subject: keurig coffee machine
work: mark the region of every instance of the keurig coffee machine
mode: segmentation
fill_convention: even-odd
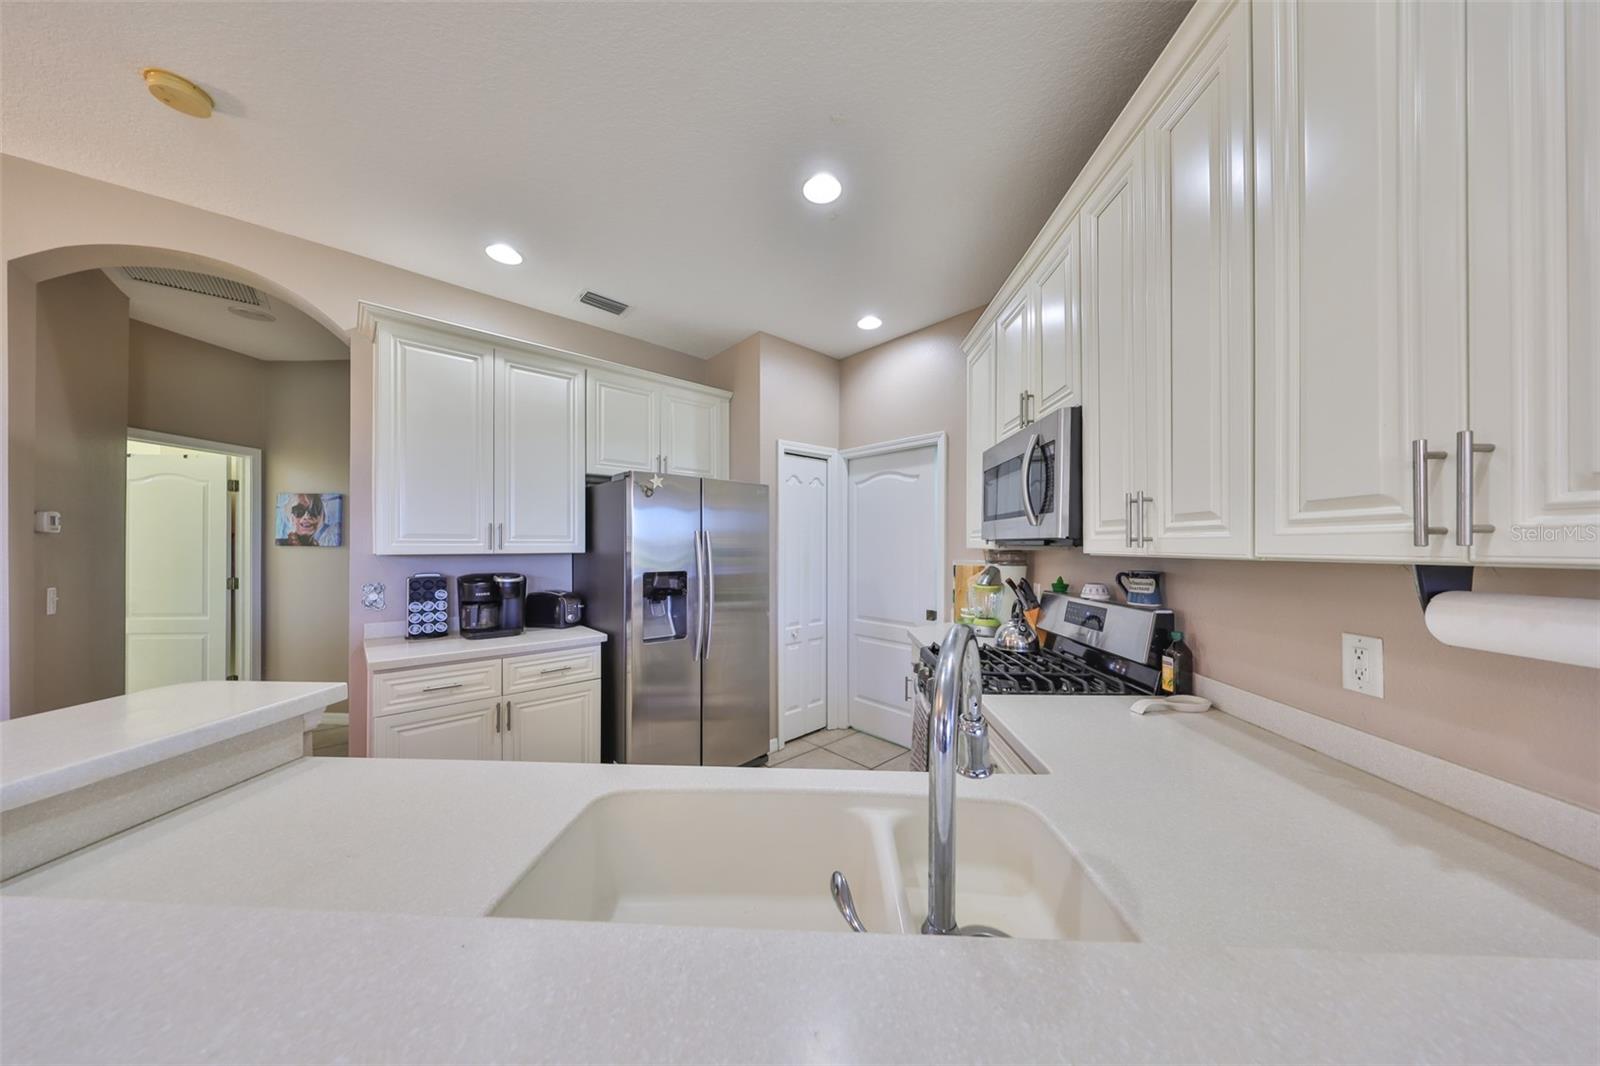
[[[458,579],[459,633],[468,640],[514,635],[523,633],[524,601],[526,581],[523,575],[481,573],[462,575]]]

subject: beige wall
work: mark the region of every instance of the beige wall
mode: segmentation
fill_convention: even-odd
[[[840,448],[850,448],[914,435],[941,432],[947,433],[947,480],[946,563],[980,557],[982,552],[965,548],[966,475],[965,358],[960,345],[984,308],[973,309],[855,355],[842,363],[840,422]]]
[[[95,272],[58,278],[37,287],[34,379],[36,430],[32,443],[33,479],[31,503],[13,499],[24,511],[60,510],[63,532],[53,535],[27,534],[33,539],[31,572],[25,585],[30,599],[16,621],[32,621],[32,694],[24,703],[29,711],[69,706],[122,694],[124,683],[124,633],[125,572],[123,544],[129,345],[126,297],[102,274]],[[60,604],[55,616],[45,616],[45,588],[56,587]]]
[[[732,392],[729,433],[730,451],[729,477],[734,481],[761,482],[760,445],[761,397],[760,382],[762,334],[754,334],[709,360],[710,378],[708,383]]]
[[[346,680],[348,672],[345,592],[348,582],[349,546],[324,549],[283,548],[272,544],[277,492],[317,491],[348,493],[349,469],[350,368],[345,361],[266,362],[135,321],[130,334],[129,425],[139,428],[261,449],[262,453],[262,677],[271,680]]]
[[[1076,590],[1086,580],[1108,581],[1121,569],[1163,570],[1168,600],[1195,652],[1198,673],[1557,798],[1600,811],[1600,671],[1448,647],[1427,634],[1409,568],[1387,565],[1116,559],[1058,550],[1035,552],[1029,576],[1046,587],[1059,574]],[[1474,588],[1480,591],[1600,597],[1600,573],[1477,568]],[[1341,682],[1341,632],[1372,635],[1384,640],[1385,696],[1380,700],[1343,690]]]

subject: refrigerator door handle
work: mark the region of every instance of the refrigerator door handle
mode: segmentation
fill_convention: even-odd
[[[701,530],[696,530],[694,534],[694,552],[696,575],[695,633],[691,646],[692,659],[697,662],[703,660],[702,649],[706,636],[706,615],[705,592],[706,569]]]
[[[715,565],[712,539],[709,532],[702,532],[702,539],[705,563],[702,578],[702,593],[704,600],[701,651],[701,660],[706,661],[709,655],[712,628],[714,624],[715,610],[715,582],[714,573]]]

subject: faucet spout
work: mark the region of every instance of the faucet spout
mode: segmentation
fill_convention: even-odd
[[[957,768],[964,726],[983,723],[981,704],[981,676],[977,641],[970,626],[955,623],[946,631],[935,672],[929,723],[929,910],[922,927],[922,933],[946,935],[960,933],[955,916],[955,801]]]

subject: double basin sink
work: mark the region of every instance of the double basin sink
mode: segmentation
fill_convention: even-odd
[[[927,908],[928,849],[926,800],[869,793],[729,791],[621,792],[601,798],[580,813],[491,911],[492,916],[697,926],[849,932],[828,891],[833,870],[847,874],[862,923],[873,933],[919,933]],[[957,803],[956,916],[961,925],[985,924],[1022,938],[1133,941],[1137,937],[1058,835],[1028,807],[1004,801],[964,800]]]

